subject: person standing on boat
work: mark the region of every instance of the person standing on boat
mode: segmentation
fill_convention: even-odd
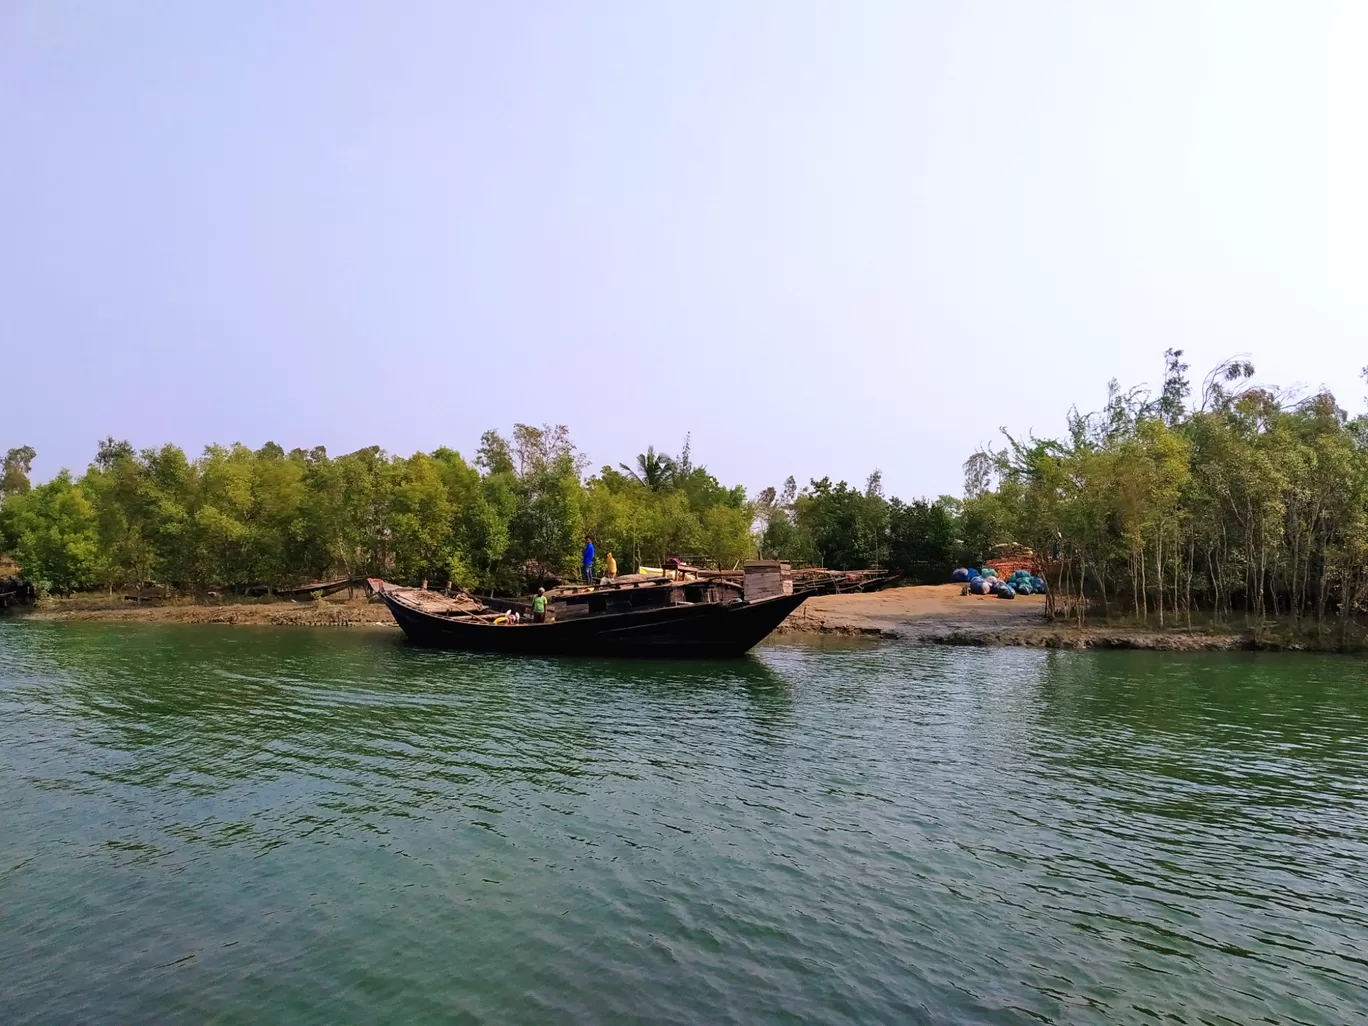
[[[544,623],[546,620],[546,605],[545,588],[543,587],[538,589],[538,593],[534,598],[532,604],[533,621],[536,623]]]
[[[606,571],[605,576],[610,580],[615,579],[617,572],[616,560],[610,550],[606,555],[605,561],[606,565]]]
[[[593,576],[594,546],[590,537],[586,536],[586,543],[583,552],[583,580],[585,584],[593,584],[594,581]]]

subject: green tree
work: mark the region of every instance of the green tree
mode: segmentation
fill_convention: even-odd
[[[411,580],[430,579],[440,580],[447,574],[453,556],[457,555],[454,534],[455,509],[443,480],[441,461],[419,452],[408,460],[396,462],[394,487],[389,509],[389,535],[396,556],[395,569],[400,578]]]
[[[953,568],[960,564],[962,553],[959,531],[959,503],[952,498],[942,497],[934,501],[919,499],[907,504],[895,498],[888,503],[889,539],[887,562],[890,569],[903,573],[911,583],[940,583],[947,580]]]
[[[30,445],[8,449],[0,469],[0,502],[11,496],[23,495],[31,489],[30,478],[32,463],[36,456],[36,452]]]
[[[73,481],[69,472],[63,469],[54,479],[25,493],[15,502],[14,518],[11,529],[17,539],[16,552],[25,573],[42,587],[65,593],[95,584],[100,574],[100,556],[95,509],[80,486]]]
[[[112,591],[115,587],[138,586],[151,579],[157,554],[147,536],[148,512],[145,504],[144,469],[130,443],[109,437],[99,443],[96,457],[81,480],[81,487],[94,506],[97,522],[97,534],[100,552],[100,583]]]
[[[676,464],[672,458],[663,454],[657,454],[652,446],[648,446],[647,451],[637,457],[634,469],[626,464],[620,464],[621,469],[640,484],[654,491],[659,491],[670,485],[676,472]]]

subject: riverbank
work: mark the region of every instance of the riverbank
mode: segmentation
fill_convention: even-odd
[[[358,597],[299,601],[270,599],[223,602],[196,602],[188,599],[138,604],[126,601],[117,596],[79,595],[66,598],[47,598],[34,609],[16,614],[16,618],[37,622],[98,621],[103,622],[209,624],[277,626],[398,627],[383,604]]]
[[[1361,640],[1342,646],[1335,635],[1322,639],[1294,632],[1286,625],[1269,625],[1258,631],[1229,626],[1155,628],[1130,624],[1097,624],[1081,628],[1045,620],[1043,596],[1021,596],[1009,601],[990,596],[963,595],[959,584],[899,587],[875,593],[819,596],[808,600],[777,629],[777,634],[806,634],[882,638],[910,643],[979,647],[1027,647],[1069,649],[1138,649],[1164,651],[1243,650],[1357,650],[1363,647]],[[241,599],[223,602],[182,599],[136,605],[117,596],[85,595],[44,599],[37,608],[12,615],[33,622],[95,621],[100,622],[206,624],[262,626],[398,627],[382,604],[358,596],[350,599],[341,594],[322,600]]]
[[[1277,650],[1341,649],[1333,635],[1323,641],[1274,624],[1259,631],[1224,625],[1207,625],[1189,630],[1186,626],[1157,627],[1127,624],[1103,624],[1080,627],[1045,620],[1043,596],[1021,596],[1009,601],[992,596],[964,595],[960,584],[900,587],[872,594],[829,595],[810,599],[779,627],[781,633],[881,637],[915,643],[981,647],[1006,646],[1075,649],[1104,648],[1168,651]]]

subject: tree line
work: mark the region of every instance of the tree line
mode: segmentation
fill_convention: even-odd
[[[1368,417],[1348,415],[1327,391],[1305,396],[1251,382],[1254,369],[1246,359],[1223,362],[1193,391],[1180,351],[1168,351],[1160,387],[1123,389],[1113,381],[1101,411],[1069,414],[1064,438],[1013,438],[966,460],[964,497],[909,501],[886,497],[877,470],[860,487],[826,477],[748,494],[694,463],[687,440],[677,456],[649,449],[634,460],[592,472],[564,426],[516,425],[508,436],[486,431],[469,460],[450,448],[401,458],[374,446],[333,458],[324,450],[211,445],[193,460],[175,445],[143,450],[106,438],[85,472],[30,486],[31,447],[9,449],[0,472],[0,544],[39,587],[61,592],[160,583],[189,592],[259,584],[279,588],[338,577],[381,576],[511,594],[575,572],[586,534],[625,571],[674,556],[705,566],[729,567],[758,556],[834,568],[887,567],[914,582],[946,581],[954,566],[977,565],[1005,545],[1028,546],[1043,563],[1052,614],[1072,619],[1123,614],[1161,625],[1190,624],[1195,613],[1221,620],[1281,617],[1344,628],[1368,599]]]
[[[1194,612],[1221,620],[1285,617],[1322,632],[1337,621],[1343,631],[1368,595],[1368,417],[1349,415],[1328,391],[1305,395],[1251,383],[1254,368],[1246,358],[1224,362],[1205,377],[1195,397],[1180,350],[1167,351],[1161,387],[1124,390],[1112,381],[1104,409],[1086,416],[1072,410],[1065,439],[1007,438],[1003,448],[979,451],[966,462],[962,528],[1026,545],[1047,558],[1054,613],[1067,618],[1123,614],[1160,625],[1191,624]]]
[[[263,585],[280,588],[342,577],[376,576],[501,593],[524,592],[538,583],[574,576],[585,536],[594,537],[600,556],[612,550],[623,572],[673,556],[706,566],[731,567],[759,555],[845,568],[883,565],[905,570],[915,579],[940,580],[958,555],[958,502],[885,500],[877,471],[862,490],[824,478],[799,491],[794,480],[750,498],[741,486],[725,486],[692,459],[689,442],[673,457],[649,448],[629,465],[605,466],[586,476],[586,461],[564,426],[519,425],[507,436],[488,430],[469,460],[449,447],[402,458],[374,446],[333,458],[323,449],[210,445],[195,459],[173,444],[143,451],[110,437],[99,444],[94,459],[80,477],[64,470],[46,483],[31,486],[32,447],[9,449],[0,481],[0,551],[11,551],[26,575],[45,590],[125,589],[155,582],[189,593]]]

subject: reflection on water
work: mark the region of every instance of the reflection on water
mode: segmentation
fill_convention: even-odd
[[[1368,697],[1358,663],[1333,658],[959,650],[863,644],[773,643],[746,660],[716,664],[512,659],[414,650],[389,632],[0,624],[0,984],[13,1021],[156,1021],[827,1022],[1350,1022],[1368,1003],[1368,886],[1360,869],[1368,849],[1363,760]]]

